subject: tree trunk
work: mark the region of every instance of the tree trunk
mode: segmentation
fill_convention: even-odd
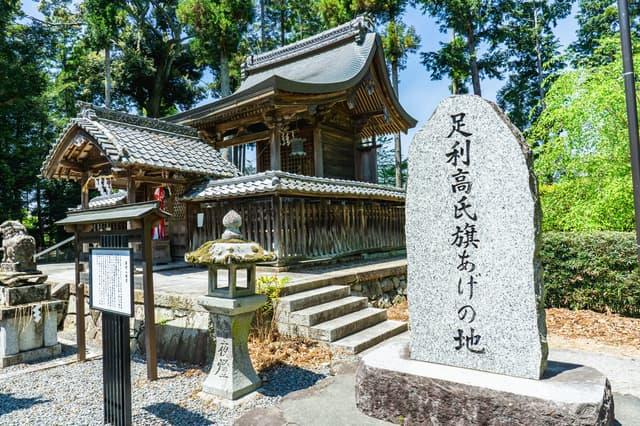
[[[401,136],[399,132],[394,135],[394,143],[395,165],[395,183],[396,187],[402,187],[401,154]],[[398,64],[396,60],[391,61],[392,75],[392,82],[393,88],[397,98],[399,99],[399,85],[398,68]]]
[[[538,21],[537,11],[534,3],[534,9],[533,13],[534,21],[534,27],[536,39],[535,40],[536,62],[537,72],[538,76],[537,80],[539,92],[541,108],[543,109],[545,108],[544,99],[545,95],[545,91],[543,85],[543,72],[541,52],[540,33]]]
[[[260,51],[263,52],[266,50],[265,41],[266,37],[265,28],[265,1],[267,0],[260,0]]]
[[[223,51],[220,51],[220,70],[219,68],[220,75],[220,92],[223,98],[231,94],[229,62],[227,54]]]
[[[474,94],[481,97],[481,90],[479,74],[479,70],[477,62],[477,53],[475,36],[473,28],[473,23],[469,21],[467,31],[467,47],[470,57],[470,63],[472,82],[473,86]]]
[[[111,93],[112,89],[111,72],[111,44],[112,43],[108,42],[105,48],[105,96],[105,107],[109,109],[111,108]]]
[[[282,0],[281,6],[280,9],[280,42],[281,46],[284,46],[286,42],[285,15],[285,7],[284,0]]]
[[[456,76],[452,69],[451,78],[451,93],[455,95],[456,94],[457,94],[460,89],[458,83],[457,77]],[[455,43],[456,38],[456,34],[455,30],[452,29],[452,43]]]

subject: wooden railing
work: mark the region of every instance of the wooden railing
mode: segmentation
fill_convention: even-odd
[[[278,264],[283,265],[303,260],[333,258],[371,252],[396,250],[405,248],[404,229],[404,202],[335,198],[319,198],[270,195],[257,197],[236,198],[211,202],[189,203],[187,208],[191,250],[205,242],[220,238],[223,231],[222,218],[231,209],[236,210],[243,218],[242,232],[245,238],[257,242],[278,255]],[[202,228],[196,227],[198,213],[205,214]]]

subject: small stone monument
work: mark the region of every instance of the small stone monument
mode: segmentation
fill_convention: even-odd
[[[538,257],[541,227],[541,217],[536,180],[532,170],[531,153],[520,133],[496,105],[477,96],[451,96],[442,101],[421,131],[416,134],[410,149],[406,212],[409,311],[411,328],[409,341],[381,348],[362,359],[357,376],[357,401],[359,408],[369,415],[393,421],[402,415],[408,423],[455,424],[608,424],[613,418],[612,394],[607,379],[594,369],[551,363],[547,369],[547,349],[541,265]]]
[[[210,312],[213,317],[216,338],[214,359],[210,373],[203,385],[203,392],[228,400],[237,400],[258,388],[261,384],[261,380],[253,368],[248,350],[248,336],[254,312],[266,303],[266,296],[255,294],[256,284],[256,263],[274,260],[275,256],[265,250],[256,243],[243,240],[240,231],[242,220],[238,213],[232,210],[223,218],[223,224],[226,228],[220,240],[207,242],[195,251],[185,255],[185,260],[190,263],[205,265],[209,268],[209,282],[208,295],[199,298],[197,302]],[[218,279],[218,269],[227,270],[227,286],[221,286]],[[246,273],[246,280],[238,280],[238,272]]]
[[[6,221],[0,225],[0,234],[2,238],[2,261],[0,265],[0,368],[24,362],[50,357],[60,353],[61,348],[57,341],[57,325],[58,314],[62,312],[63,301],[51,300],[51,285],[46,283],[47,276],[38,271],[34,260],[35,248],[35,240],[27,234],[25,227],[18,221]]]

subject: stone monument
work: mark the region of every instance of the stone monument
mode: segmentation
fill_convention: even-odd
[[[210,373],[203,384],[203,392],[227,400],[236,400],[252,392],[261,385],[261,380],[253,368],[248,350],[248,337],[254,312],[266,303],[266,296],[256,294],[256,263],[274,260],[275,256],[256,243],[243,240],[240,231],[242,220],[238,213],[232,210],[222,219],[225,230],[221,239],[205,243],[195,251],[185,255],[185,260],[190,263],[205,265],[209,268],[209,278],[208,295],[199,298],[197,302],[211,313],[215,330],[215,355]],[[218,278],[218,269],[227,271],[226,285],[222,285]],[[238,280],[238,272],[245,272],[246,280]]]
[[[360,409],[372,416],[392,421],[402,416],[408,423],[451,424],[606,424],[614,419],[612,395],[607,379],[594,369],[551,363],[547,369],[547,348],[542,283],[542,271],[538,255],[541,229],[541,217],[536,180],[532,170],[531,153],[520,133],[496,105],[477,96],[451,96],[442,101],[424,127],[415,136],[410,149],[406,212],[409,311],[411,328],[409,341],[381,348],[364,357],[357,373],[357,402]]]
[[[0,225],[0,235],[2,239],[2,261],[0,265],[0,368],[24,362],[45,358],[59,354],[62,349],[57,341],[57,333],[58,315],[62,313],[63,301],[51,300],[51,285],[46,283],[47,276],[38,271],[34,260],[35,248],[35,240],[27,234],[25,227],[18,221],[6,221]]]

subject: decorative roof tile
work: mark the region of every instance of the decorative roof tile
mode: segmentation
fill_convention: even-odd
[[[279,171],[268,171],[253,175],[217,180],[210,180],[194,187],[181,198],[187,201],[211,201],[219,199],[249,195],[270,194],[275,193],[279,194],[347,197],[404,201],[406,193],[404,189],[377,184],[355,181],[305,176]]]

